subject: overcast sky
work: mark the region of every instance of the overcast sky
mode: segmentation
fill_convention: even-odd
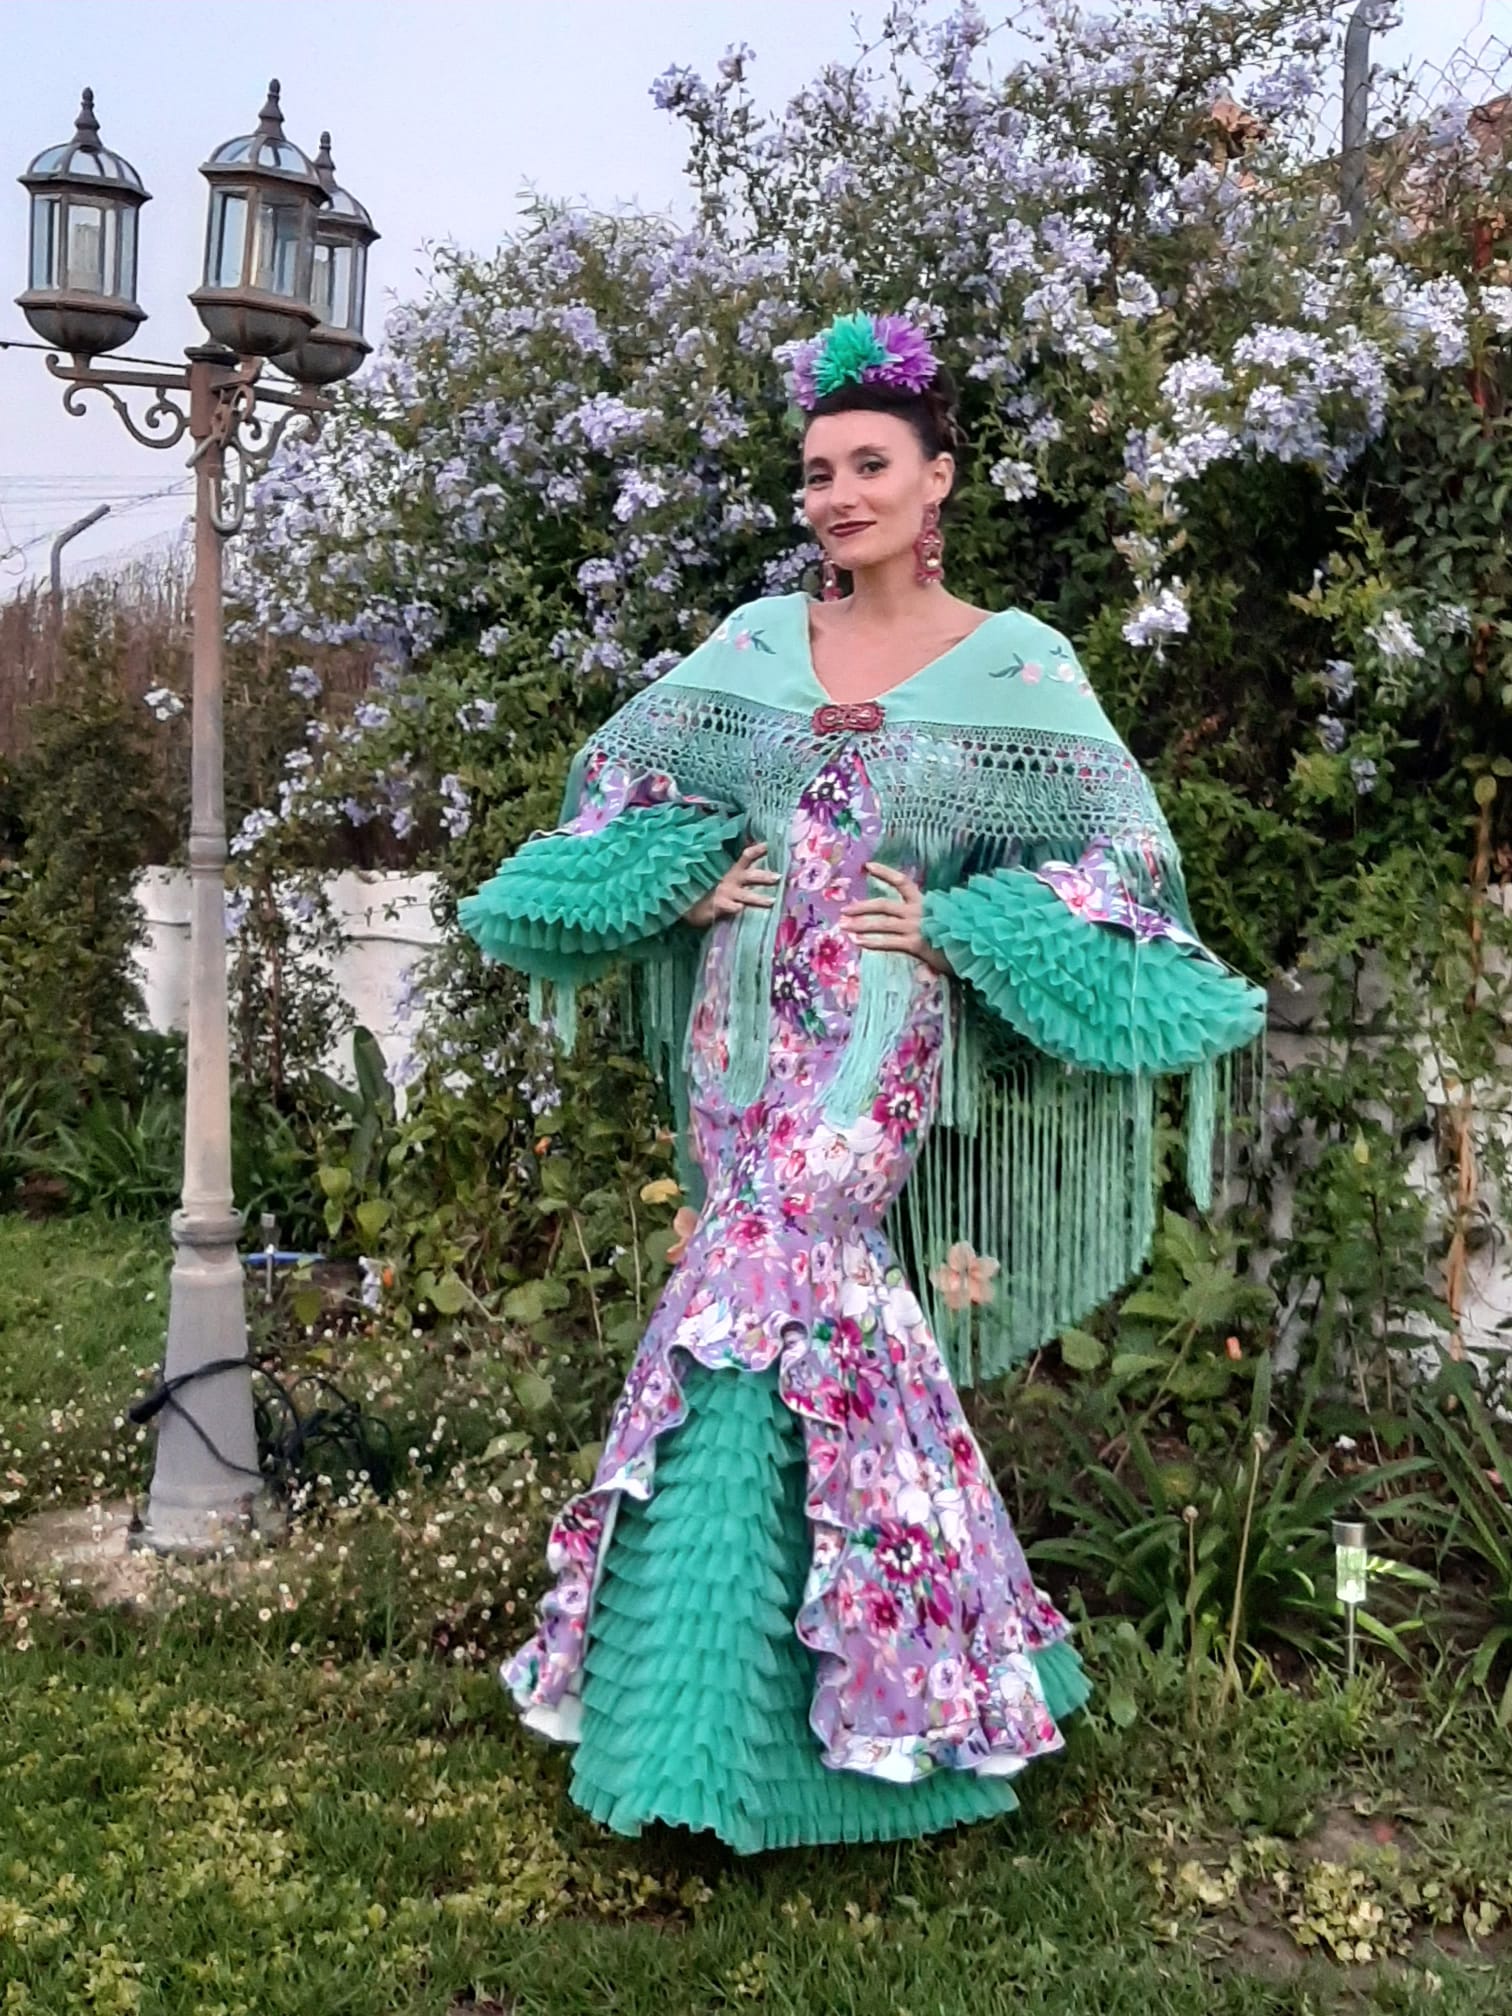
[[[166,359],[203,336],[184,296],[199,281],[205,190],[196,168],[217,143],[253,128],[269,75],[279,75],[289,134],[313,153],[321,128],[330,127],[340,179],[367,203],[383,236],[373,253],[368,332],[376,336],[388,300],[417,292],[428,241],[487,249],[511,228],[528,184],[550,195],[680,209],[681,127],[650,103],[649,82],[674,61],[707,73],[731,41],[752,43],[761,98],[780,102],[828,60],[854,48],[852,21],[875,29],[886,0],[467,0],[276,0],[231,14],[188,0],[0,0],[0,169],[19,174],[36,151],[68,137],[83,85],[93,86],[104,141],[131,159],[154,197],[143,214],[139,297],[151,316],[133,350]],[[179,498],[133,501],[183,479],[182,450],[156,455],[134,444],[100,401],[70,420],[37,353],[0,351],[0,593],[46,561],[49,537],[106,498],[113,516],[69,547],[70,572],[164,536],[184,515]],[[1512,39],[1512,0],[1405,0],[1403,25],[1376,45],[1383,61],[1443,64],[1465,43]],[[0,338],[30,336],[10,298],[25,285],[26,195],[0,191]]]

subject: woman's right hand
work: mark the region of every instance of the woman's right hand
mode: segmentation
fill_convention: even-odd
[[[766,843],[752,843],[743,850],[739,858],[715,886],[684,913],[683,921],[701,929],[723,918],[734,916],[746,907],[772,907],[776,898],[766,891],[781,880],[780,875],[756,864],[766,852]]]

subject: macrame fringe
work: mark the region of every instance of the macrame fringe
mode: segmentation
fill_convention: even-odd
[[[699,941],[691,936],[670,943],[632,968],[622,995],[622,1010],[628,1038],[638,1038],[647,1063],[666,1089],[672,1106],[677,1177],[688,1202],[700,1209],[707,1191],[704,1179],[690,1148],[689,1082],[691,1021],[701,955]]]
[[[1195,1066],[1187,1075],[1185,1114],[1187,1184],[1197,1208],[1204,1213],[1211,1209],[1213,1198],[1213,1171],[1218,1103],[1218,1073],[1212,1061]]]
[[[960,990],[951,988],[942,1041],[939,1098],[939,1123],[970,1137],[976,1133],[979,1114],[979,1080],[982,1064],[977,1036],[978,1018]]]
[[[579,1028],[577,988],[564,980],[548,981],[539,975],[531,975],[528,984],[528,1013],[532,1024],[553,1037],[563,1051],[570,1053],[575,1047]]]
[[[725,1093],[734,1108],[742,1111],[760,1096],[767,1076],[771,1036],[771,987],[775,943],[782,912],[780,887],[772,892],[778,898],[768,909],[745,909],[737,919],[730,965],[728,1038],[729,1054],[724,1080]],[[781,875],[786,869],[788,851],[787,832],[774,830],[762,835],[768,843],[764,866]]]
[[[1154,1231],[1153,1081],[1071,1071],[1044,1058],[1024,1058],[1003,1074],[979,1072],[972,1132],[945,1123],[945,1109],[890,1220],[889,1230],[958,1386],[994,1379],[1097,1309],[1146,1264]],[[950,1249],[960,1243],[999,1263],[991,1301],[956,1307],[945,1270]]]
[[[852,1122],[864,1107],[870,1107],[884,1061],[902,1037],[914,992],[917,962],[905,954],[865,949],[861,954],[858,997],[851,1030],[826,1099],[825,1118],[840,1128]]]

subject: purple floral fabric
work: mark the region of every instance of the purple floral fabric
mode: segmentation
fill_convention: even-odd
[[[577,811],[558,831],[568,834],[597,834],[628,809],[676,802],[704,806],[708,801],[687,797],[679,791],[673,778],[665,772],[647,772],[634,776],[627,766],[610,760],[602,751],[594,751],[584,767]]]
[[[655,1490],[656,1442],[685,1418],[678,1371],[682,1355],[733,1374],[779,1365],[779,1392],[804,1426],[812,1561],[795,1630],[817,1656],[811,1722],[827,1764],[907,1783],[942,1765],[1005,1774],[1062,1745],[1030,1656],[1067,1636],[1068,1625],[1036,1586],[922,1312],[879,1228],[910,1172],[935,1113],[948,993],[944,978],[916,962],[909,1015],[879,1071],[869,1111],[843,1127],[824,1118],[825,1097],[857,1007],[862,955],[838,925],[841,908],[862,892],[881,826],[862,756],[849,745],[818,771],[794,812],[772,967],[773,1022],[766,1087],[750,1107],[733,1111],[719,1090],[727,1053],[731,925],[717,925],[708,936],[691,1030],[691,1144],[709,1185],[699,1222],[656,1310],[614,1414],[592,1488],[565,1506],[551,1533],[547,1560],[556,1580],[542,1606],[538,1631],[504,1668],[504,1679],[532,1725],[572,1737],[591,1605],[621,1493],[645,1499]]]
[[[1036,872],[1036,878],[1051,888],[1073,913],[1091,923],[1111,925],[1131,931],[1141,942],[1162,936],[1182,944],[1199,945],[1199,941],[1160,912],[1138,903],[1106,846],[1093,845],[1075,863],[1049,862]]]

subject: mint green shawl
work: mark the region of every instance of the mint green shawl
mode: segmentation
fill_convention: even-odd
[[[567,782],[561,829],[528,842],[458,913],[486,954],[531,976],[533,1009],[571,1041],[575,989],[620,963],[629,976],[625,1008],[672,1097],[680,1137],[685,1137],[688,1029],[701,937],[679,921],[752,838],[767,843],[766,865],[782,874],[798,797],[823,763],[851,741],[862,751],[884,823],[878,859],[909,865],[926,889],[925,932],[958,974],[937,1120],[891,1228],[960,1382],[993,1376],[1095,1310],[1145,1263],[1154,1229],[1153,1118],[1158,1077],[1185,1081],[1189,1184],[1200,1206],[1209,1204],[1220,1062],[1257,1041],[1265,997],[1200,948],[1188,912],[1176,846],[1149,783],[1108,721],[1066,639],[1023,612],[1002,612],[861,713],[835,712],[812,667],[806,597],[793,594],[746,604],[674,670],[634,695],[577,756]],[[767,1071],[772,958],[780,907],[744,911],[734,925],[727,1095],[737,1107],[759,1096]],[[913,962],[899,955],[865,952],[853,1030],[828,1096],[827,1116],[841,1126],[868,1105],[878,1066],[903,1026]],[[1147,929],[1087,920],[1035,875],[1047,863],[1075,863],[1096,846]],[[950,1248],[962,1244],[1001,1263],[994,1303],[953,1311],[932,1281]],[[625,808],[597,823],[587,786],[606,772],[632,785]],[[696,1195],[697,1175],[683,1157],[683,1182]]]

